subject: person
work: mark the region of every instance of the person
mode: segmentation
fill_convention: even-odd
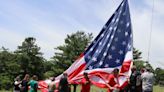
[[[63,73],[63,75],[61,79],[60,80],[58,90],[59,88],[59,92],[70,92],[70,90],[67,77],[67,73]]]
[[[89,80],[88,73],[84,72],[83,76],[84,74],[84,78],[82,79],[82,83],[81,92],[90,92],[90,89],[91,81]]]
[[[51,80],[51,82],[48,87],[48,89],[49,91],[47,92],[54,92],[55,88],[56,90],[55,82],[55,78],[54,76]]]
[[[15,79],[14,84],[14,92],[20,92],[21,80],[19,76],[18,75]]]
[[[133,66],[131,69],[132,72],[129,79],[129,91],[132,92],[138,92],[137,89],[137,84],[136,86],[137,82],[137,73],[136,66]]]
[[[28,92],[28,88],[29,84],[28,86],[29,78],[30,77],[29,74],[26,74],[23,80],[22,81],[21,86],[21,90],[19,91],[24,92]]]
[[[153,89],[154,77],[153,73],[150,71],[150,67],[146,67],[146,71],[141,75],[142,83],[142,91],[145,92],[153,92]]]
[[[108,78],[109,80],[107,84],[106,84],[108,87],[108,92],[119,92],[119,83],[118,79],[119,69],[117,68],[115,68],[112,73],[113,74],[110,74]]]
[[[38,77],[35,75],[33,75],[32,80],[31,79],[29,83],[30,87],[30,92],[37,92],[38,86],[38,81],[37,83]]]

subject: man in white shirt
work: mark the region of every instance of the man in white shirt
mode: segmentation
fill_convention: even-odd
[[[154,77],[153,73],[151,72],[149,67],[146,67],[146,71],[141,75],[142,83],[142,91],[145,92],[153,92],[153,89]]]

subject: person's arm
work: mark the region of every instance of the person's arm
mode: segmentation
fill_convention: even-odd
[[[110,83],[111,79],[110,78],[108,82],[106,82],[105,78],[101,75],[99,73],[99,75],[105,83],[105,84],[108,88],[112,90],[116,88],[110,86],[108,83]]]

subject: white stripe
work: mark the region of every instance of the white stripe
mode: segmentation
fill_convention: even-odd
[[[85,63],[84,55],[83,57],[76,61],[65,71],[68,75],[75,71],[75,70],[83,64]]]

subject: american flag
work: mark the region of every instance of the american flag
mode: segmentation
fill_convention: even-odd
[[[130,68],[132,64],[132,60],[133,40],[130,15],[128,3],[128,0],[123,0],[119,6],[111,17],[104,26],[98,35],[93,41],[87,49],[80,56],[65,72],[69,73],[68,74],[68,80],[71,82],[75,81],[77,82],[83,78],[83,73],[86,72],[89,74],[89,78],[90,78],[93,84],[99,87],[106,87],[105,83],[108,81],[108,75],[110,75],[112,71],[116,68],[120,69],[120,73],[128,75],[130,75]],[[126,80],[125,76],[120,76],[119,79],[120,86],[122,86],[123,87],[127,80]],[[61,75],[57,77],[57,82],[58,82],[61,76]],[[97,74],[104,76],[104,79],[103,79]]]

